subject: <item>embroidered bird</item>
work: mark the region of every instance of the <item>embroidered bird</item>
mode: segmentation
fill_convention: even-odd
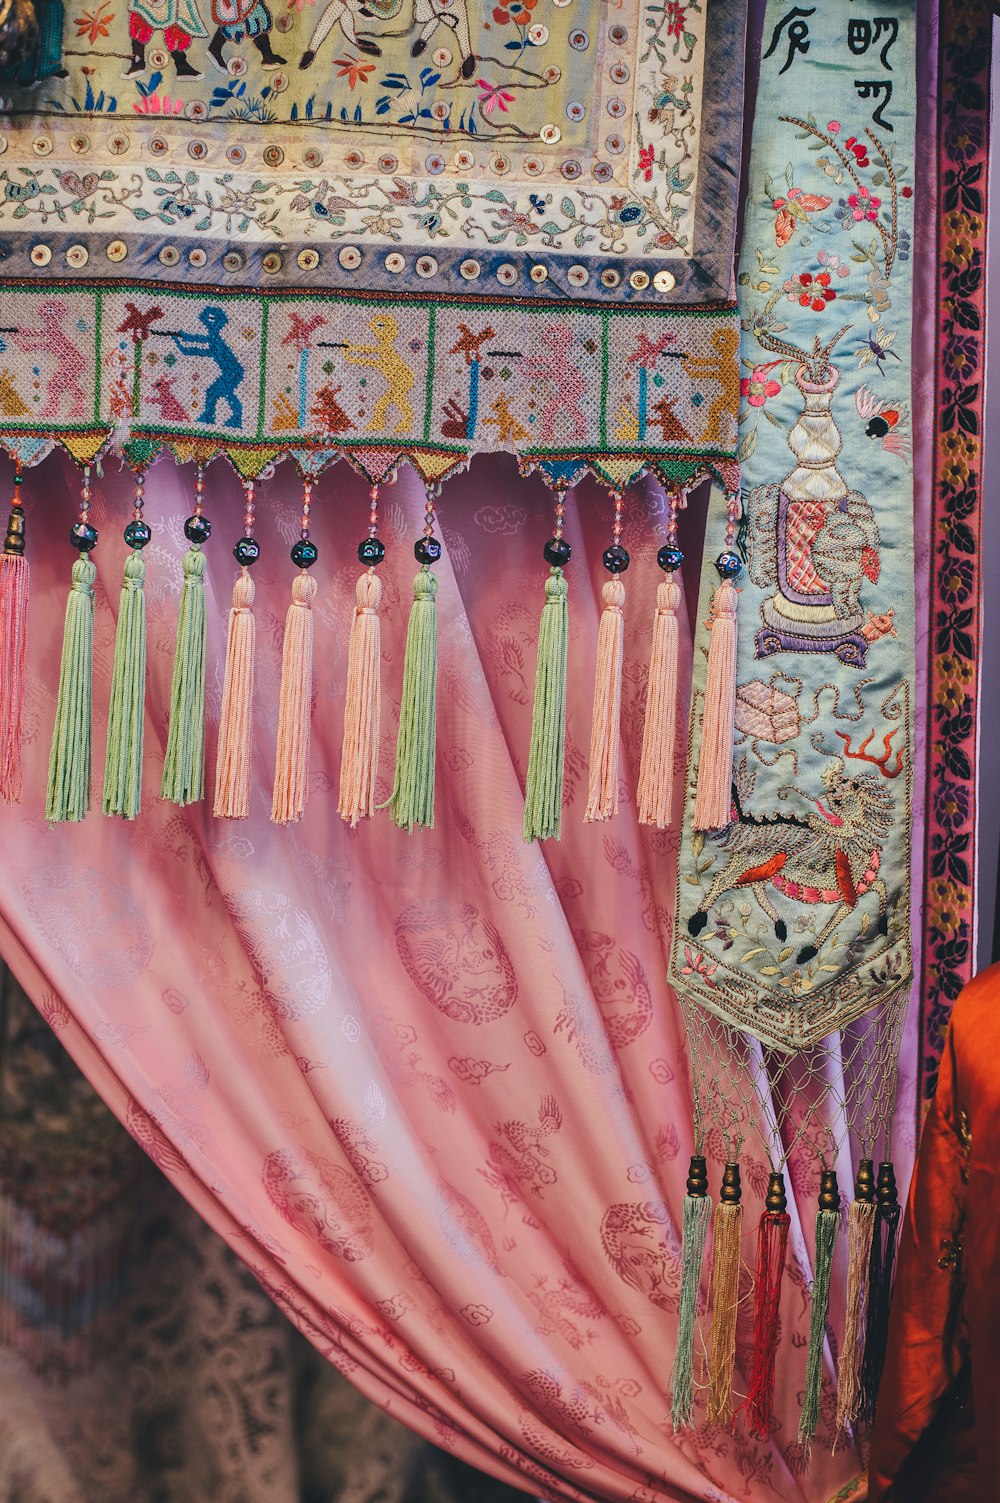
[[[909,426],[908,402],[890,403],[879,398],[866,384],[856,392],[855,403],[859,415],[866,424],[865,433],[869,438],[880,440],[883,449],[904,459],[908,457],[912,447]]]
[[[806,193],[796,187],[790,187],[786,197],[776,197],[770,203],[776,214],[775,225],[776,242],[779,247],[784,246],[790,239],[797,224],[808,224],[810,215],[824,210],[829,207],[832,201],[830,197]]]

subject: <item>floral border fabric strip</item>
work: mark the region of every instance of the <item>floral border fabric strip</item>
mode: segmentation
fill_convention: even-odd
[[[941,9],[939,55],[937,380],[936,385],[928,704],[931,722],[927,740],[927,795],[924,885],[924,936],[918,1102],[926,1104],[934,1094],[946,1027],[953,1003],[976,969],[974,909],[976,886],[977,713],[981,644],[981,532],[986,289],[986,217],[992,12],[981,0],[946,0]]]

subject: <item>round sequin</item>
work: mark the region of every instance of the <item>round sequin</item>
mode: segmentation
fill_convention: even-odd
[[[282,264],[281,256],[276,252],[270,252],[265,254],[262,260],[263,271],[269,275],[275,275],[281,270]]]
[[[626,144],[624,138],[619,134],[615,133],[608,136],[605,141],[606,150],[612,155],[620,155],[624,152]]]
[[[570,4],[572,0],[553,0],[553,2],[556,6],[560,8],[564,8]]]
[[[582,29],[574,29],[569,36],[569,44],[574,50],[583,51],[587,49],[589,45],[589,37],[587,32]]]
[[[529,27],[527,34],[529,42],[535,46],[543,46],[549,40],[549,34],[548,29],[544,24],[538,23]]]
[[[437,48],[432,56],[432,60],[437,68],[447,68],[452,60],[452,53],[446,48]]]
[[[583,287],[589,282],[590,278],[589,270],[584,265],[573,265],[568,268],[567,274],[567,278],[571,285],[575,287]]]
[[[446,166],[445,159],[439,154],[435,153],[428,156],[425,160],[425,167],[429,174],[434,175],[438,175],[444,171]]]
[[[321,152],[314,148],[309,148],[303,154],[303,165],[311,170],[319,168],[322,164],[323,160],[323,156]]]
[[[236,78],[242,77],[248,72],[249,64],[246,58],[239,54],[237,54],[230,59],[227,65],[226,70],[231,77]]]
[[[110,135],[108,141],[108,147],[112,154],[119,155],[126,153],[130,145],[130,140],[128,136],[121,132],[115,132]]]
[[[471,257],[462,261],[459,268],[460,274],[464,279],[470,281],[478,279],[481,274],[481,264],[476,260]]]
[[[226,151],[226,157],[230,164],[238,166],[244,164],[246,157],[246,152],[244,146],[237,144],[231,144]]]
[[[600,183],[605,183],[611,180],[613,176],[613,169],[610,163],[604,162],[597,162],[592,169],[592,174],[595,180]]]
[[[586,112],[583,104],[577,101],[572,101],[566,105],[566,112],[567,118],[574,122],[578,122],[582,120]]]
[[[148,143],[148,149],[151,155],[156,158],[160,158],[166,155],[169,149],[167,140],[161,136],[153,136]]]
[[[82,133],[78,133],[70,136],[70,146],[72,151],[77,154],[82,154],[88,152],[90,148],[90,137]]]
[[[365,159],[362,153],[356,150],[352,149],[345,154],[344,160],[347,167],[352,170],[359,170],[364,164]]]
[[[288,75],[282,71],[278,71],[270,74],[269,82],[273,93],[278,94],[287,90],[289,83]]]
[[[263,159],[266,165],[273,168],[277,167],[284,161],[284,152],[281,147],[272,144],[265,148],[263,154]]]
[[[418,276],[425,279],[432,277],[437,273],[438,267],[438,263],[434,257],[427,255],[418,256],[415,266],[415,270]]]
[[[398,159],[390,153],[386,153],[379,157],[378,162],[378,169],[381,174],[386,175],[394,173],[398,167]]]
[[[36,136],[32,141],[32,149],[35,155],[41,157],[45,157],[51,154],[53,147],[53,143],[51,137],[44,135]]]
[[[543,71],[543,78],[546,83],[552,84],[558,82],[562,76],[562,70],[556,65],[549,65]]]
[[[205,142],[198,140],[192,140],[188,145],[188,153],[191,158],[197,161],[203,161],[207,156],[207,146]]]
[[[185,106],[184,113],[187,119],[197,123],[203,122],[208,117],[208,107],[204,101],[200,100],[192,100]]]
[[[162,247],[159,253],[159,259],[162,264],[166,266],[173,266],[177,265],[180,259],[180,252],[176,246],[168,244]]]
[[[531,156],[524,159],[523,164],[525,172],[532,176],[536,176],[542,173],[544,169],[544,163],[540,157]]]
[[[454,162],[455,168],[460,171],[469,171],[475,164],[475,158],[472,152],[465,150],[460,150],[455,153]]]
[[[561,131],[559,127],[550,123],[543,126],[539,132],[540,138],[545,144],[556,144],[561,138]]]
[[[340,266],[347,270],[355,270],[360,266],[362,258],[359,248],[352,246],[343,246],[338,253],[338,259]]]
[[[116,264],[127,258],[128,250],[126,243],[118,238],[109,242],[106,248],[106,254],[109,260]]]
[[[501,263],[496,270],[496,278],[502,285],[509,286],[516,282],[518,278],[518,270],[512,263]]]
[[[548,278],[548,270],[544,265],[537,263],[531,266],[529,274],[532,281],[538,284],[545,282]]]
[[[162,72],[169,64],[170,60],[167,52],[160,48],[153,48],[148,55],[148,64],[153,69]]]
[[[222,261],[223,268],[230,273],[238,273],[243,270],[245,264],[243,254],[237,251],[229,251],[224,254]]]
[[[609,69],[609,75],[613,83],[620,86],[628,82],[630,78],[630,70],[628,66],[621,62],[617,62]]]
[[[89,259],[89,252],[86,246],[77,242],[66,249],[66,258],[67,264],[74,269],[79,269],[86,265]]]
[[[620,272],[613,268],[605,268],[600,275],[600,280],[603,287],[611,289],[616,288],[620,285],[622,279]]]
[[[653,279],[653,286],[656,291],[662,293],[667,293],[673,290],[676,284],[676,280],[674,276],[670,271],[664,269],[657,272]]]
[[[617,45],[624,45],[628,39],[628,30],[624,25],[616,24],[610,27],[608,35],[611,41]]]
[[[504,153],[500,152],[496,152],[489,158],[489,165],[490,169],[494,174],[502,176],[510,172],[511,168],[511,159]]]
[[[52,256],[52,251],[48,245],[38,244],[33,247],[30,253],[30,259],[33,265],[37,267],[42,267],[46,266],[50,263]]]
[[[643,270],[634,270],[629,277],[629,283],[633,290],[638,291],[644,291],[650,286],[650,278],[647,272]]]
[[[448,120],[451,112],[451,106],[449,102],[444,100],[440,100],[435,102],[431,107],[431,117],[440,123]]]
[[[203,247],[197,246],[191,248],[188,253],[188,260],[190,265],[197,269],[203,268],[207,264],[208,256],[206,251]]]
[[[575,181],[581,176],[582,170],[580,163],[574,159],[568,159],[562,163],[560,168],[561,174],[567,181]]]
[[[280,33],[285,34],[291,30],[294,24],[294,18],[292,14],[286,12],[280,16],[275,23],[277,29]]]
[[[311,271],[316,269],[319,264],[320,258],[319,254],[314,248],[304,248],[298,252],[296,259],[298,267],[305,271]]]
[[[625,102],[621,97],[616,96],[607,101],[606,108],[609,115],[615,119],[621,119],[626,113],[627,108]]]
[[[403,255],[397,252],[391,252],[385,258],[384,263],[386,270],[392,274],[397,275],[404,271],[405,267],[405,259]]]

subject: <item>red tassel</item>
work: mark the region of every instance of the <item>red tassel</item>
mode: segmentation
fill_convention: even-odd
[[[24,517],[20,502],[20,475],[15,477],[15,491],[0,563],[0,800],[9,803],[19,803],[22,783],[21,751],[24,693],[28,562],[24,554]]]
[[[779,1329],[779,1306],[790,1224],[782,1174],[771,1173],[765,1209],[760,1222],[758,1232],[754,1309],[752,1363],[746,1405],[748,1430],[762,1439],[768,1438],[775,1385],[775,1369]]]

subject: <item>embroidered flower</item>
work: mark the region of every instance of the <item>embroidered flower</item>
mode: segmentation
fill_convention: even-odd
[[[509,105],[514,102],[515,95],[505,90],[499,85],[492,85],[480,77],[478,81],[478,87],[482,91],[479,103],[485,116],[490,116],[497,108],[503,113],[508,112]]]
[[[829,120],[827,128],[830,133],[835,135],[841,130],[841,123],[836,120]]]
[[[495,5],[492,13],[493,19],[497,24],[504,25],[511,21],[519,27],[525,27],[529,25],[532,19],[531,13],[537,4],[537,0],[506,0],[506,3]]]
[[[939,581],[939,586],[942,600],[947,604],[962,604],[973,593],[975,582],[975,565],[971,559],[953,557],[948,562],[947,567],[942,571]]]
[[[783,288],[790,302],[797,303],[804,307],[809,307],[816,311],[822,311],[825,306],[836,299],[837,294],[830,285],[831,279],[829,271],[823,271],[815,275],[809,272],[803,273],[797,277],[786,280],[783,284]]]
[[[953,335],[945,349],[943,359],[944,371],[948,380],[955,382],[965,382],[978,368],[979,356],[979,345],[977,337],[966,335]]]
[[[694,954],[689,946],[685,946],[685,956],[686,964],[680,968],[680,974],[685,975],[692,975],[697,974],[703,977],[713,988],[717,985],[711,978],[718,967],[717,963],[708,964],[702,952]]]
[[[338,78],[346,78],[352,91],[358,83],[365,84],[376,65],[369,62],[361,62],[359,59],[349,56],[335,58],[334,65],[338,70]]]
[[[147,115],[178,115],[182,113],[184,107],[182,99],[173,100],[166,96],[155,93],[143,96],[139,101],[133,101],[132,108],[137,113]]]
[[[820,249],[817,254],[817,259],[821,266],[843,278],[850,274],[850,266],[842,261],[840,257],[824,249]]]
[[[852,136],[845,139],[844,146],[852,153],[859,168],[867,168],[870,164],[866,144]]]
[[[764,406],[767,399],[781,393],[781,383],[768,376],[768,372],[773,369],[773,365],[755,366],[749,378],[742,378],[740,384],[740,393],[752,407],[759,408]]]
[[[655,153],[652,145],[647,145],[640,149],[638,160],[638,167],[643,175],[644,181],[650,182],[652,178],[652,170]]]
[[[944,828],[949,829],[965,824],[971,815],[970,800],[970,791],[967,785],[945,781],[938,785],[934,795],[935,813],[939,822]]]
[[[681,37],[686,27],[686,3],[682,4],[677,0],[668,0],[666,8],[667,34],[671,37]]]
[[[86,37],[92,47],[102,38],[108,38],[110,34],[110,26],[115,18],[115,11],[102,3],[89,10],[85,10],[80,17],[75,18],[74,23],[77,30],[77,41]]]
[[[838,201],[838,217],[843,228],[849,228],[856,223],[877,221],[881,198],[871,193],[867,186],[862,185],[857,191]]]

